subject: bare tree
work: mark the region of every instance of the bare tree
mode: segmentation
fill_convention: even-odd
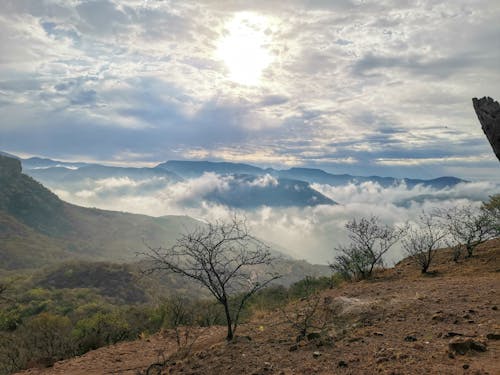
[[[446,227],[456,244],[465,246],[467,253],[466,257],[472,257],[476,247],[482,243],[498,235],[495,229],[495,220],[489,213],[484,210],[479,209],[474,206],[469,204],[463,206],[450,208],[450,209],[436,211],[436,214],[443,220]],[[457,250],[460,247],[456,246]]]
[[[348,230],[351,243],[347,246],[340,246],[335,249],[340,253],[330,265],[333,270],[350,279],[359,278],[363,279],[371,276],[375,266],[383,264],[383,257],[390,249],[401,237],[405,233],[406,227],[397,227],[381,224],[379,218],[375,216],[371,216],[368,218],[361,218],[359,221],[355,219],[350,220],[344,227]]]
[[[172,328],[175,333],[176,342],[179,350],[180,349],[187,346],[190,340],[191,330],[195,320],[194,312],[194,308],[191,301],[186,298],[179,295],[174,296],[169,298],[166,303],[166,315],[163,324],[168,328]]]
[[[430,214],[422,213],[418,222],[418,227],[413,227],[409,228],[407,234],[402,240],[403,247],[407,254],[412,257],[415,262],[419,265],[423,274],[427,273],[436,251],[443,244],[442,240],[446,237],[447,233],[446,229],[436,223],[435,217]]]
[[[314,293],[304,298],[300,303],[296,303],[294,307],[288,312],[284,307],[281,311],[287,321],[291,326],[295,330],[300,334],[297,338],[298,341],[308,336],[312,329],[322,330],[326,327],[327,321],[325,318],[324,310],[322,304],[322,298],[318,292],[314,292]]]
[[[263,271],[261,266],[271,266],[274,260],[267,245],[250,234],[244,221],[235,217],[229,222],[210,222],[180,237],[174,246],[165,249],[148,247],[148,252],[144,253],[151,261],[151,267],[146,271],[169,271],[194,280],[209,290],[210,292],[223,307],[227,324],[227,341],[233,340],[241,312],[245,304],[251,296],[274,280],[281,276]]]
[[[304,282],[304,291],[306,295],[296,302],[291,309],[286,307],[282,308],[281,312],[287,323],[291,325],[292,328],[298,332],[297,342],[308,337],[312,330],[318,330],[322,331],[332,320],[334,313],[324,301],[319,290],[312,282],[311,278],[307,278],[303,280]]]
[[[482,203],[481,210],[485,213],[490,216],[492,220],[495,233],[494,236],[500,236],[500,194],[496,194],[489,197],[489,200]]]

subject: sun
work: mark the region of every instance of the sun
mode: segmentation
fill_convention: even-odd
[[[217,41],[216,57],[224,62],[229,72],[229,79],[239,84],[255,86],[260,83],[263,70],[269,66],[274,58],[269,49],[271,38],[269,31],[269,22],[268,18],[252,12],[242,12],[236,14],[225,26],[226,33]]]

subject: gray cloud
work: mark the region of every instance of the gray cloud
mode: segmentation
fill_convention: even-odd
[[[461,177],[494,179],[499,170],[472,110],[470,97],[488,95],[499,98],[500,74],[497,67],[500,56],[497,24],[500,6],[491,0],[441,2],[426,0],[417,4],[405,1],[300,1],[282,2],[204,1],[108,0],[104,1],[6,0],[0,16],[0,101],[3,117],[0,127],[0,149],[49,156],[123,161],[123,155],[147,155],[148,161],[204,155],[219,159],[235,157],[264,165],[288,164],[318,166],[337,172],[434,177],[441,174],[455,174]],[[275,59],[263,73],[262,85],[248,88],[228,80],[226,65],[215,56],[218,38],[227,33],[226,24],[236,12],[252,11],[269,18],[268,47]]]

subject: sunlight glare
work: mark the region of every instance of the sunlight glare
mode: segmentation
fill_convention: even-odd
[[[269,21],[266,17],[250,12],[243,12],[235,14],[234,18],[225,25],[227,32],[217,43],[216,57],[224,62],[229,71],[229,78],[233,81],[245,85],[256,85],[260,83],[262,72],[273,61],[273,57],[268,48],[271,38],[268,34],[269,26]]]

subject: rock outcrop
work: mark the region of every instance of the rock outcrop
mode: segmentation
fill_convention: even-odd
[[[473,98],[473,105],[483,130],[493,149],[495,154],[500,162],[500,104],[489,97],[484,97],[480,99]]]
[[[19,176],[21,173],[22,169],[20,160],[4,156],[0,154],[0,179],[3,178],[11,178]]]

